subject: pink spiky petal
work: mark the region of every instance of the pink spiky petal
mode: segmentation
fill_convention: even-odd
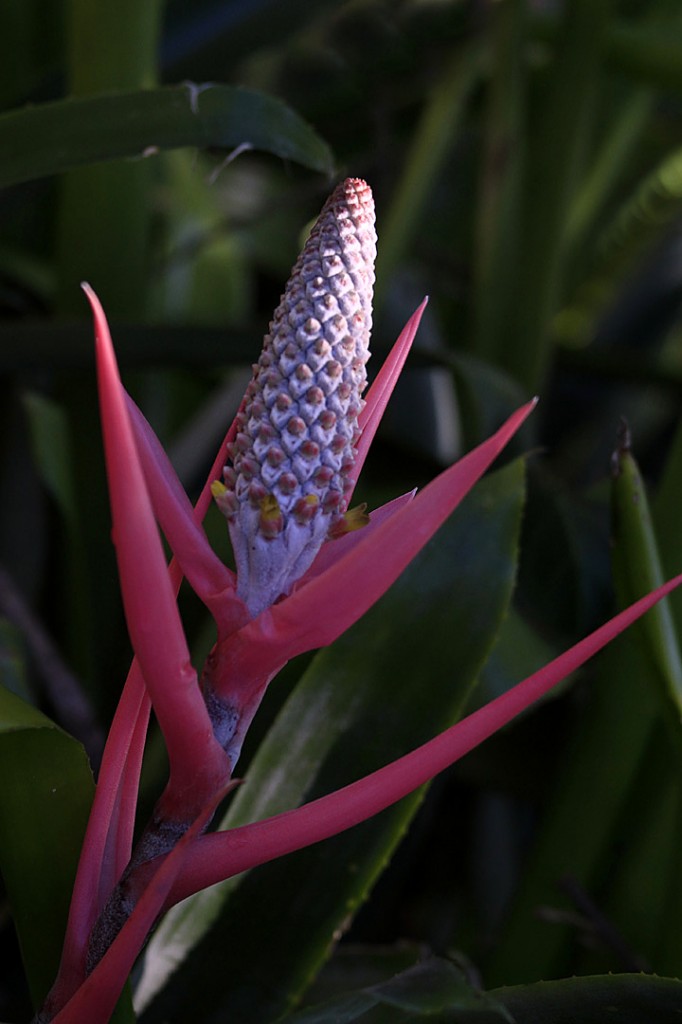
[[[141,763],[151,705],[137,660],[133,660],[107,739],[92,808],[89,818],[76,876],[59,972],[50,996],[51,1005],[63,1005],[83,981],[89,936],[95,922],[130,858],[131,852]],[[222,471],[225,445],[234,437],[235,426],[233,422],[217,455],[206,484],[192,513],[195,524],[203,519],[211,500],[210,484]],[[138,417],[130,417],[139,451],[151,437],[159,444],[140,412]],[[176,596],[182,577],[176,564],[170,564],[169,575]],[[155,492],[159,501],[164,481],[157,480]],[[179,487],[174,478],[169,483],[170,490]],[[164,477],[164,467],[160,466],[159,475]],[[179,516],[184,512],[180,498]],[[151,460],[159,452],[151,451]],[[140,425],[142,419],[147,431]]]
[[[143,414],[130,396],[126,394],[127,406],[150,499],[158,521],[172,548],[185,577],[199,596],[216,594],[234,585],[234,575],[219,559],[211,547],[203,530],[195,520],[193,508],[164,450]]]
[[[301,579],[295,586],[294,590],[306,585],[308,581],[328,570],[354,547],[358,539],[357,532],[351,532],[323,546],[308,572]],[[384,522],[395,514],[404,506],[414,499],[417,492],[416,489],[388,502],[369,514],[369,523],[361,530],[366,541],[377,531]]]
[[[130,858],[140,770],[150,708],[150,703],[138,664],[134,660],[107,738],[96,791],[79,859],[58,975],[46,1005],[61,1006],[70,998],[85,978],[87,949],[90,933],[97,918]]]
[[[398,380],[410,351],[428,301],[427,296],[408,320],[367,393],[365,405],[358,418],[359,427],[362,432],[357,446],[357,454],[353,468],[353,478],[357,481],[382,417]]]
[[[417,749],[377,771],[335,792],[296,809],[229,831],[200,837],[191,849],[171,893],[169,906],[206,887],[259,865],[337,834],[379,813],[430,780],[510,722],[586,662],[663,598],[682,583],[681,574],[629,607],[528,678]]]
[[[217,805],[233,784],[228,784],[214,793],[209,802],[152,875],[135,907],[102,959],[66,1004],[53,1018],[53,1024],[105,1024],[109,1021],[124,985],[155,921],[158,917],[191,846],[214,812]]]
[[[222,634],[227,634],[246,622],[249,617],[246,608],[236,595],[235,574],[225,566],[212,549],[196,514],[162,446],[142,413],[130,397],[126,395],[130,418],[151,502],[156,518],[187,581],[214,617]]]
[[[527,418],[536,404],[532,401],[514,413],[497,432],[430,483],[411,501],[402,504],[374,530],[367,528],[350,535],[345,554],[333,562],[326,571],[312,577],[289,596],[271,607],[234,634],[219,652],[213,685],[223,698],[245,703],[270,673],[296,655],[331,643],[363,615],[389,587],[447,518],[487,469]]]
[[[215,739],[190,658],[140,462],[105,316],[94,291],[83,285],[95,318],[96,351],[101,412],[117,560],[127,626],[167,746],[170,765],[170,781],[163,798],[165,814],[178,820],[191,821],[226,776],[227,764],[224,753]]]

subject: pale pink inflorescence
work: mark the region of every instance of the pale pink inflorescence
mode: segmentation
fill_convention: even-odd
[[[309,567],[327,536],[345,531],[344,517],[354,482],[352,475],[369,350],[376,242],[372,193],[367,183],[349,177],[330,195],[295,265],[272,322],[238,417],[234,441],[228,445],[228,461],[223,474],[224,486],[214,485],[214,497],[227,517],[237,566],[238,593],[254,617],[288,591]]]

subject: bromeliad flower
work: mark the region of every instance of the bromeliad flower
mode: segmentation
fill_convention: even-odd
[[[362,403],[370,326],[375,242],[371,194],[365,182],[350,178],[334,191],[302,252],[275,316],[241,408],[221,448],[196,509],[192,508],[159,442],[121,386],[104,313],[87,285],[96,325],[98,373],[115,540],[125,612],[136,656],[110,732],[76,880],[59,976],[37,1021],[105,1023],[152,925],[162,911],[202,887],[336,833],[371,816],[412,791],[506,723],[581,664],[682,580],[678,578],[632,607],[535,675],[422,747],[351,786],[288,813],[226,833],[201,834],[229,784],[246,730],[271,678],[294,655],[331,643],[383,594],[481,476],[531,412],[534,401],[517,411],[496,433],[423,489],[398,498],[370,514],[347,508],[377,426],[411,346],[424,306],[411,317]],[[171,764],[168,784],[135,850],[131,852],[136,796],[150,701],[163,732]],[[199,677],[192,667],[175,600],[182,573],[216,619],[217,641]],[[212,494],[227,517],[237,565],[234,574],[214,554],[200,525]],[[167,570],[155,518],[173,550],[175,563]]]
[[[420,494],[407,494],[368,516],[363,506],[347,508],[380,420],[412,344],[425,303],[412,315],[363,402],[368,352],[375,253],[374,210],[370,188],[360,179],[347,179],[330,196],[296,264],[265,339],[263,350],[221,454],[220,480],[212,482],[211,492],[227,518],[237,567],[236,579],[216,558],[201,531],[192,523],[190,507],[167,459],[141,414],[131,406],[140,455],[157,517],[186,577],[215,617],[219,637],[203,671],[202,688],[217,737],[235,767],[245,732],[272,676],[293,656],[331,643],[380,597],[493,461],[533,408],[533,401],[521,409],[491,439],[460,461]]]

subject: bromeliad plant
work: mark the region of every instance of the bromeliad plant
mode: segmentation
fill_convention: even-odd
[[[528,679],[417,749],[353,784],[288,812],[226,832],[205,832],[218,804],[236,783],[234,772],[246,732],[271,680],[294,655],[330,644],[379,599],[488,468],[533,409],[534,401],[522,407],[493,435],[419,492],[409,493],[368,514],[364,506],[349,507],[360,471],[419,325],[424,303],[411,317],[363,400],[371,321],[375,248],[374,213],[370,188],[360,179],[347,179],[330,196],[294,268],[243,401],[194,510],[155,435],[121,385],[105,317],[95,293],[84,285],[95,319],[98,378],[115,542],[126,618],[135,655],[108,738],[76,878],[59,974],[36,1021],[106,1023],[152,927],[165,910],[204,887],[336,834],[372,816],[416,789],[503,726],[586,660],[682,581],[681,576],[645,597]],[[133,849],[133,832],[143,748],[152,707],[162,731],[170,762],[167,786]],[[217,639],[200,675],[193,668],[175,600],[183,576],[215,619]],[[237,567],[234,574],[212,551],[201,525],[212,496],[227,519]],[[167,568],[157,522],[174,554]]]

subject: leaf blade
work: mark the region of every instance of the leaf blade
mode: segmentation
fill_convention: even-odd
[[[0,117],[0,187],[60,172],[80,165],[127,157],[142,157],[158,150],[188,146],[234,148],[241,146],[268,151],[284,159],[291,159],[322,173],[332,173],[332,158],[328,146],[300,116],[279,100],[259,92],[225,85],[196,85],[189,83],[184,85],[63,100],[12,111]]]
[[[5,689],[0,687],[0,777],[4,780],[0,792],[0,865],[12,906],[33,1001],[36,1006],[40,1005],[57,971],[72,884],[94,786],[83,747],[38,711]]]

